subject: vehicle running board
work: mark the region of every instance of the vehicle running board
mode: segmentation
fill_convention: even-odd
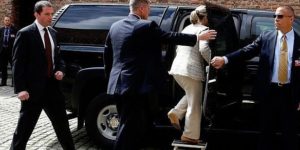
[[[183,142],[179,140],[175,140],[172,142],[172,146],[175,148],[172,150],[179,150],[187,148],[192,149],[198,149],[205,150],[207,146],[207,143],[202,142],[204,143],[194,144],[190,144]]]

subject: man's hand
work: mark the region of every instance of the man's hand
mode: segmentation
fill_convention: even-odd
[[[215,57],[211,60],[211,64],[214,68],[219,69],[223,67],[225,63],[225,61],[223,57],[217,56]]]
[[[206,30],[208,31],[204,31],[199,34],[198,35],[198,40],[214,40],[216,38],[217,34],[218,33],[214,30]]]
[[[18,99],[20,99],[22,101],[27,101],[29,98],[29,93],[26,91],[22,91],[17,94]]]
[[[58,80],[62,80],[64,76],[63,72],[59,71],[58,71],[54,74],[57,81]]]

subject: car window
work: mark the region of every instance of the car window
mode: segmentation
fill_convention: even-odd
[[[165,7],[151,7],[151,10],[149,16],[149,20],[153,20],[154,21],[159,25],[163,16],[165,9]]]
[[[260,32],[266,31],[275,30],[274,21],[274,19],[269,17],[254,17],[252,21],[251,32],[251,36],[255,37],[255,38],[259,36],[262,33]]]
[[[239,32],[240,28],[241,24],[240,26],[241,22],[240,19],[238,15],[233,15],[233,19],[236,31],[238,39],[239,37]]]
[[[129,9],[127,5],[116,5],[112,6],[100,5],[70,5],[68,9],[65,11],[54,25],[54,27],[58,32],[58,39],[60,43],[74,43],[87,45],[92,44],[99,44],[104,45],[108,31],[113,23],[126,17],[129,13]],[[149,19],[154,21],[159,24],[164,13],[165,7],[152,7],[150,12]]]
[[[76,5],[72,6],[72,4],[64,13],[62,16],[55,25],[55,27],[59,28],[80,29],[109,29],[111,24],[116,21],[121,19],[128,15],[129,11],[127,6],[114,6],[113,10],[112,7],[101,6],[97,5],[82,5],[78,6]]]
[[[123,18],[129,14],[129,11],[128,6],[117,6],[111,7],[92,5],[84,5],[80,6],[70,6],[68,9],[56,24],[55,27],[60,28],[84,29],[109,29],[112,23]],[[163,7],[154,7],[156,8],[151,8],[151,12],[149,18],[149,19],[159,23],[162,17],[164,11]]]

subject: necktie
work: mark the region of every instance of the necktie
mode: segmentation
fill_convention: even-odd
[[[281,47],[280,49],[280,53],[278,75],[278,79],[279,83],[284,84],[287,82],[288,78],[288,49],[287,45],[286,36],[284,35],[283,34]]]
[[[47,74],[49,78],[50,76],[51,78],[53,69],[52,58],[52,53],[50,39],[49,37],[47,28],[44,28],[45,33],[44,34],[45,50],[47,62]]]

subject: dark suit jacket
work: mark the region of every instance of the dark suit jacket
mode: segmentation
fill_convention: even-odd
[[[154,21],[143,20],[134,15],[130,14],[128,17],[113,24],[109,32],[106,43],[105,56],[105,67],[108,68],[112,67],[109,80],[107,93],[112,95],[117,94],[121,95],[128,92],[143,93],[151,92],[153,90],[158,90],[162,83],[162,76],[163,70],[161,64],[161,43],[166,42],[191,46],[195,45],[197,38],[195,35],[190,35],[178,33],[169,33],[162,31]]]
[[[15,82],[15,93],[22,91],[28,91],[30,95],[31,99],[39,99],[44,92],[45,87],[47,79],[48,79],[47,74],[47,63],[44,45],[41,37],[37,27],[35,23],[34,23],[20,30],[17,34],[13,48],[13,75]],[[49,31],[51,35],[55,45],[54,58],[54,73],[59,70],[64,72],[64,64],[60,57],[59,51],[57,47],[56,36],[56,31],[49,26]]]
[[[269,31],[263,33],[251,44],[235,52],[226,55],[229,63],[234,62],[240,61],[251,58],[258,55],[260,59],[259,61],[258,80],[256,90],[256,95],[259,100],[264,100],[269,92],[270,85],[272,76],[274,59],[276,42],[277,36],[277,31]],[[295,102],[300,102],[300,67],[295,65],[295,61],[300,59],[300,44],[299,40],[300,40],[299,36],[295,31],[295,35],[292,61],[291,75],[292,97]]]
[[[8,49],[10,50],[12,49],[15,38],[17,31],[17,29],[13,26],[11,26],[10,30],[10,34],[8,44]],[[4,31],[5,27],[1,27],[0,30],[0,53],[2,52],[2,48],[4,37]]]

